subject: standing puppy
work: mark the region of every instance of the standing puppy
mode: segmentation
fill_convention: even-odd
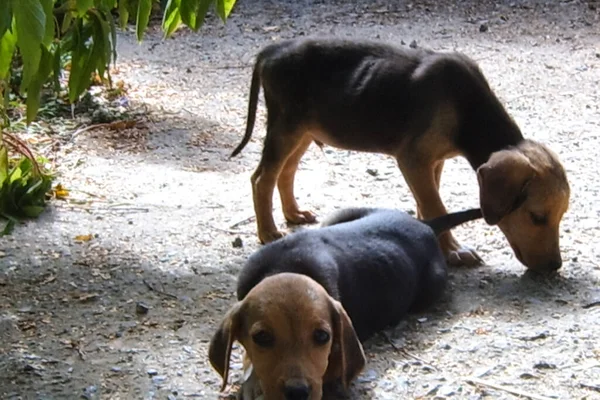
[[[557,270],[562,264],[559,243],[559,224],[568,206],[570,191],[564,170],[554,153],[541,144],[525,139],[492,90],[475,62],[458,53],[444,53],[415,49],[402,49],[379,43],[330,39],[285,40],[268,46],[258,54],[252,77],[246,134],[231,156],[237,155],[249,141],[253,130],[259,92],[262,84],[267,108],[267,129],[261,161],[251,178],[259,240],[265,244],[283,236],[274,223],[272,212],[272,199],[275,186],[279,189],[284,215],[290,223],[308,223],[317,220],[312,212],[300,210],[293,192],[295,174],[302,156],[312,142],[350,150],[383,153],[394,157],[416,200],[418,218],[430,219],[447,213],[438,192],[444,160],[459,155],[463,155],[477,172],[480,189],[480,204],[487,223],[499,226],[520,261],[529,268],[539,270]],[[461,247],[448,231],[439,238],[444,255],[455,264],[475,264],[481,260],[475,253]]]

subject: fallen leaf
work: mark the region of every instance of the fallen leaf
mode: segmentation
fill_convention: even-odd
[[[280,27],[278,26],[267,26],[262,28],[264,32],[274,32],[279,31]]]
[[[62,185],[63,184],[58,184],[53,190],[54,197],[57,199],[61,199],[62,200],[66,199],[69,195],[69,190],[65,189]]]
[[[91,240],[92,240],[93,236],[92,234],[89,234],[85,235],[79,235],[75,236],[74,240],[78,242],[87,242]]]
[[[79,296],[79,300],[82,302],[91,301],[89,300],[94,300],[99,297],[99,294],[97,293],[91,293],[89,294],[83,294]]]

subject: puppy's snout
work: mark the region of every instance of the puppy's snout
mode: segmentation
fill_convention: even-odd
[[[554,271],[559,270],[562,266],[562,260],[563,259],[559,258],[558,259],[551,261],[548,263],[547,268],[550,271]]]
[[[286,400],[308,400],[310,396],[310,389],[309,385],[303,382],[288,382],[284,387],[284,395]]]

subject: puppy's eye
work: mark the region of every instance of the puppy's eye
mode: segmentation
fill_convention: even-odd
[[[330,338],[330,334],[326,331],[322,329],[316,329],[313,334],[314,341],[319,345],[323,345],[329,342]]]
[[[531,219],[533,224],[538,226],[542,226],[547,224],[547,217],[544,215],[540,215],[532,212],[530,213],[530,217]]]
[[[263,330],[256,333],[252,335],[252,339],[256,345],[260,346],[261,347],[270,347],[274,345],[275,339],[271,334],[266,331]]]

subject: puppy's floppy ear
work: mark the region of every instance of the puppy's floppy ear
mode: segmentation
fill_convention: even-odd
[[[525,187],[534,177],[536,171],[528,159],[521,153],[515,150],[503,150],[492,154],[488,161],[480,166],[477,170],[477,175],[480,188],[480,204],[485,221],[490,225],[495,225],[506,215],[510,213],[524,201],[526,197]]]
[[[242,302],[237,302],[226,314],[218,329],[212,337],[209,347],[209,360],[214,369],[222,376],[223,380],[221,391],[224,390],[227,384],[231,351],[233,343],[239,336],[239,331],[241,326],[240,319]]]
[[[332,381],[340,377],[345,390],[347,389],[351,381],[359,374],[366,364],[366,358],[364,354],[362,346],[355,332],[351,321],[340,302],[330,298],[330,311],[332,316],[333,326],[333,341],[329,358],[329,364],[324,377],[324,381]]]

